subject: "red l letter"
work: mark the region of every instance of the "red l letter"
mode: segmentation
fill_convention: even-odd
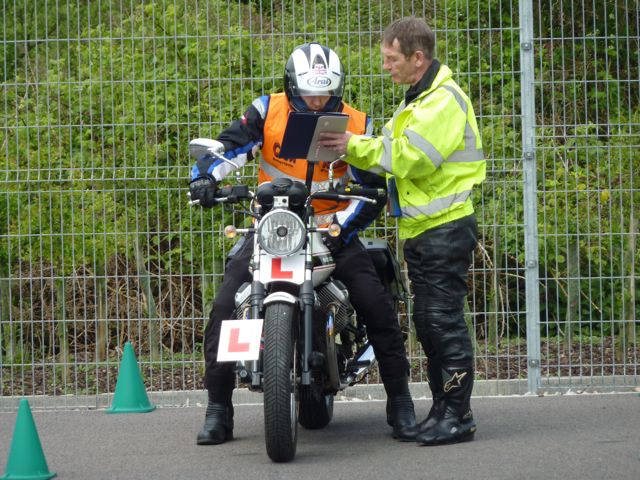
[[[248,352],[250,348],[250,343],[240,343],[239,338],[240,328],[230,328],[229,353],[237,353]]]
[[[280,279],[289,279],[293,278],[293,271],[282,271],[282,258],[272,258],[272,277]]]

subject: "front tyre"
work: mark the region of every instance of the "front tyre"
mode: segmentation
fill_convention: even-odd
[[[263,386],[264,398],[265,442],[268,456],[275,462],[288,462],[295,456],[297,440],[297,354],[296,347],[298,331],[296,313],[294,305],[280,302],[271,304],[266,307],[265,316],[263,364],[264,368]]]

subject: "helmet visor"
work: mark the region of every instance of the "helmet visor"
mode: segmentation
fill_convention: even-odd
[[[336,96],[341,97],[344,89],[344,83],[341,73],[337,72],[330,72],[322,67],[320,67],[298,76],[295,95],[300,96]]]

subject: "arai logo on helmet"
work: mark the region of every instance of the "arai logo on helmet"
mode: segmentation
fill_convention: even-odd
[[[308,85],[315,88],[322,88],[331,85],[331,80],[329,77],[321,76],[316,76],[309,78],[307,81]]]

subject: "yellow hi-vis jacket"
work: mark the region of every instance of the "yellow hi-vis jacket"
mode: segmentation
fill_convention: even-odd
[[[473,186],[481,183],[486,177],[486,164],[482,150],[482,144],[473,108],[469,99],[452,78],[452,71],[442,64],[430,88],[422,92],[406,106],[404,100],[385,126],[380,137],[352,136],[348,144],[346,161],[356,167],[386,176],[391,198],[394,182],[397,189],[397,200],[400,211],[399,238],[412,238],[425,231],[473,213],[474,209],[470,198]]]

